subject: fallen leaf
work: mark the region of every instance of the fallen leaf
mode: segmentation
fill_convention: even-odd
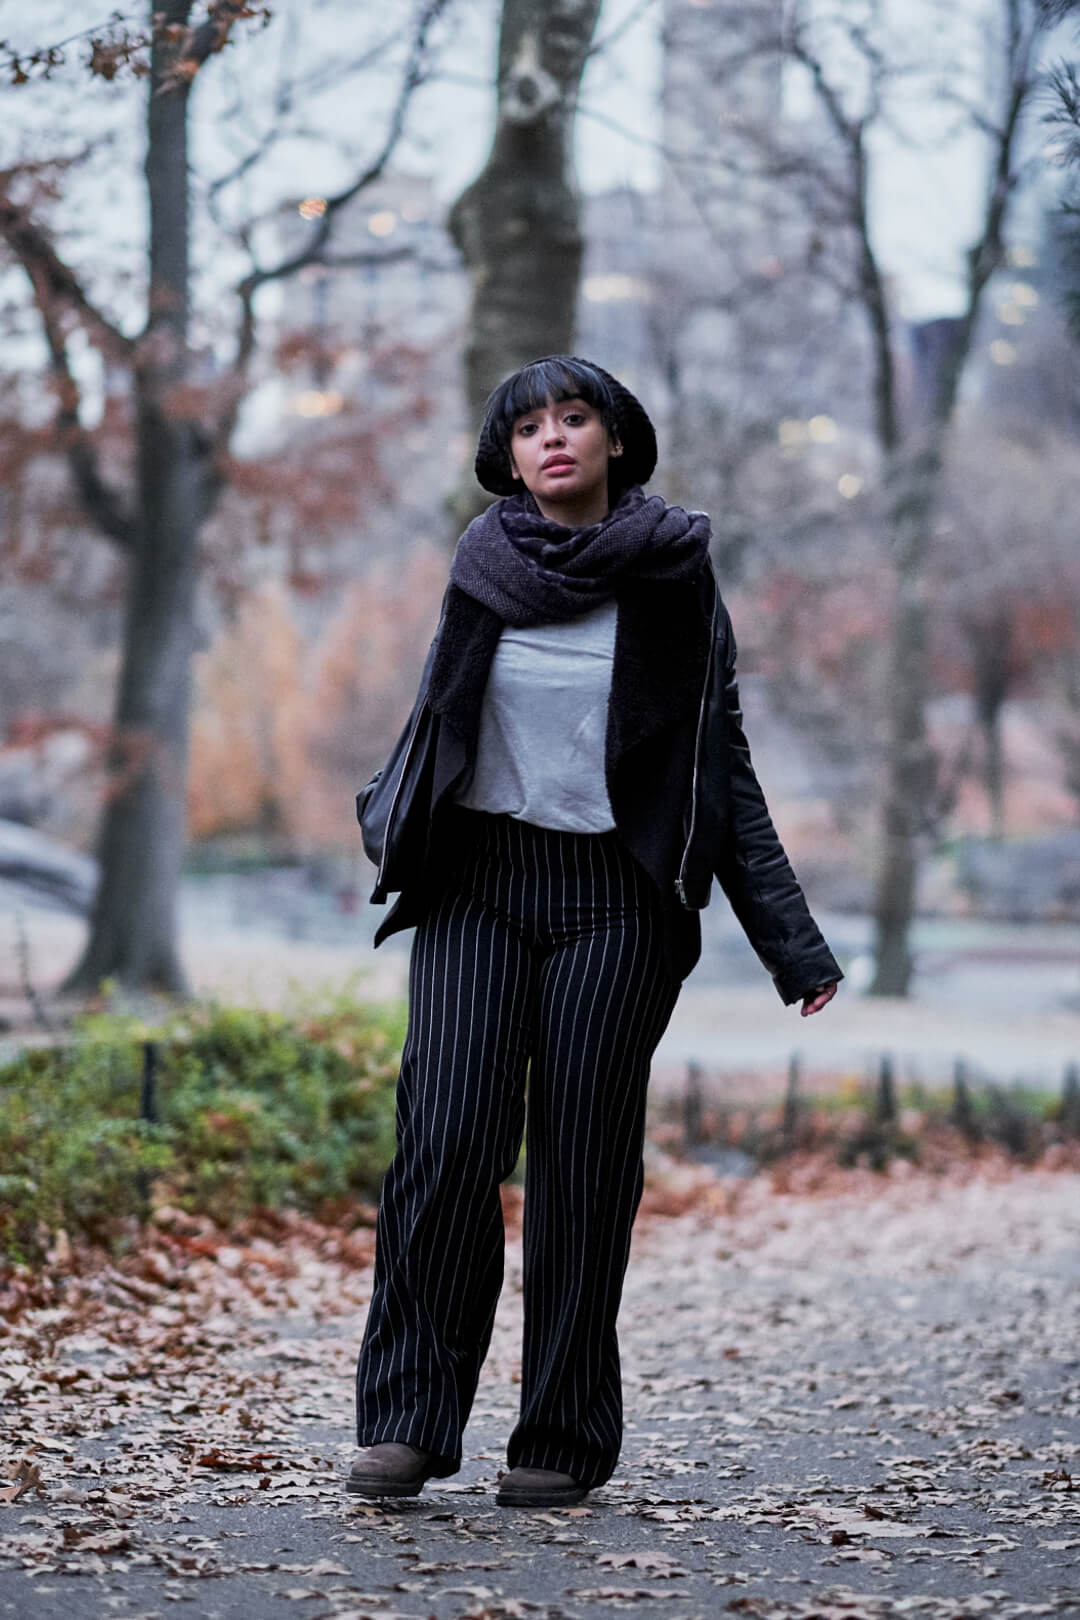
[[[636,1551],[627,1553],[606,1553],[599,1556],[596,1561],[598,1565],[615,1569],[632,1568],[655,1574],[662,1578],[673,1578],[685,1576],[688,1572],[678,1561],[667,1554],[659,1551]]]
[[[26,1458],[22,1458],[7,1467],[6,1471],[13,1476],[13,1483],[0,1489],[0,1504],[10,1504],[18,1501],[32,1488],[42,1497],[45,1493],[40,1467]]]

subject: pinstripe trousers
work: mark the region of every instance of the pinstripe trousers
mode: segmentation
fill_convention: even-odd
[[[662,956],[659,891],[612,833],[580,834],[543,829],[499,815],[456,809],[445,887],[416,931],[410,967],[410,1013],[398,1087],[397,1150],[383,1186],[378,1222],[374,1290],[357,1370],[358,1443],[404,1442],[434,1455],[436,1475],[450,1475],[460,1466],[462,1436],[489,1341],[503,1274],[503,1230],[499,1185],[514,1169],[526,1123],[524,1246],[524,1338],[520,1416],[508,1446],[508,1464],[554,1469],[595,1487],[611,1476],[622,1440],[622,1401],[616,1322],[633,1221],[641,1194],[646,1090],[651,1056],[673,1010],[679,987]]]

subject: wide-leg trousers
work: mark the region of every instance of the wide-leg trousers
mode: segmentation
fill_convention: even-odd
[[[503,1229],[499,1185],[514,1169],[526,1123],[524,1243],[524,1336],[520,1416],[508,1445],[508,1464],[559,1470],[592,1487],[611,1477],[622,1440],[622,1397],[616,1323],[634,1216],[641,1196],[646,1091],[651,1055],[673,1011],[679,985],[664,962],[657,888],[612,833],[580,834],[542,829],[510,818],[459,809],[443,892],[416,931],[410,966],[410,1013],[398,1088],[398,1146],[380,1197],[373,1296],[356,1374],[358,1443],[404,1442],[435,1455],[437,1475],[451,1475],[460,1465],[462,1436],[489,1341],[503,1274]]]

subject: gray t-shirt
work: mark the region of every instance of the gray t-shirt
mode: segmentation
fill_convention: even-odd
[[[483,699],[475,772],[468,787],[457,795],[457,802],[472,809],[505,814],[541,827],[588,833],[608,831],[615,825],[604,779],[606,723],[614,651],[617,607],[613,601],[565,622],[502,630]]]

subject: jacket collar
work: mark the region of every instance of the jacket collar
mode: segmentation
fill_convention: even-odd
[[[428,699],[431,707],[465,739],[475,739],[478,734],[482,702],[491,664],[503,626],[500,616],[452,583],[448,588],[443,618],[429,680]]]
[[[690,711],[698,710],[707,667],[708,643],[707,625],[703,622],[699,588],[697,583],[648,581],[627,586],[619,595],[612,691],[608,717],[607,756],[609,767],[628,751],[651,736],[669,730]]]

